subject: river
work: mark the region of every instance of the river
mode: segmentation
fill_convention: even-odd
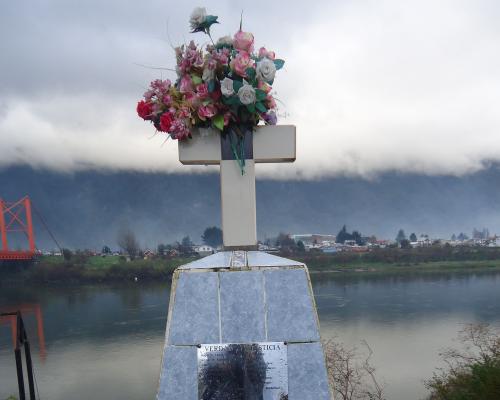
[[[41,399],[62,400],[116,399],[127,400],[155,399],[169,295],[169,283],[152,285],[140,283],[116,286],[38,287],[0,288],[0,310],[22,308],[32,346],[37,382]],[[362,340],[366,340],[374,351],[373,362],[384,385],[388,400],[415,400],[424,398],[426,393],[423,383],[440,364],[438,353],[440,349],[455,344],[456,333],[465,323],[482,322],[500,325],[500,272],[483,273],[379,274],[312,274],[314,290],[320,318],[322,336],[326,339],[334,337],[348,345],[359,346]],[[10,321],[4,318],[0,322],[0,400],[17,393]]]

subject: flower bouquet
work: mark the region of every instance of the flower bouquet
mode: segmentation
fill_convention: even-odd
[[[277,123],[276,110],[276,102],[271,92],[276,72],[283,67],[284,61],[275,57],[275,53],[262,47],[255,53],[254,48],[254,37],[252,33],[244,32],[240,20],[240,28],[233,37],[225,36],[214,42],[209,29],[217,22],[218,16],[208,15],[205,8],[196,8],[191,15],[190,22],[192,33],[202,32],[208,35],[211,43],[204,46],[198,46],[192,41],[175,49],[177,80],[173,83],[169,80],[154,80],[144,95],[144,99],[137,103],[137,112],[140,117],[152,123],[157,131],[164,133],[169,138],[183,141],[192,138],[194,128],[212,128],[224,135],[229,135],[233,152],[243,172],[244,164],[243,143],[245,132],[252,131],[261,121],[265,124],[273,125]]]

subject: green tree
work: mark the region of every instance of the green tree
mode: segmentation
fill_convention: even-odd
[[[304,253],[305,251],[305,246],[304,244],[300,239],[297,243],[297,251],[300,253]]]
[[[289,234],[284,233],[280,233],[277,238],[276,241],[276,246],[282,250],[282,251],[289,252],[293,252],[297,250],[297,245],[293,239],[291,238]]]
[[[160,256],[165,256],[167,252],[167,246],[164,244],[159,244],[157,247],[157,254]]]
[[[118,243],[119,247],[129,255],[131,259],[134,259],[138,254],[140,250],[140,247],[134,233],[128,228],[123,228],[125,229],[120,230],[118,234],[117,245]]]
[[[399,242],[401,248],[403,249],[407,249],[411,248],[410,241],[408,239],[404,239]]]
[[[109,246],[105,245],[106,246],[103,246],[101,253],[106,255],[111,254],[111,250]]]
[[[181,242],[177,244],[177,248],[180,254],[185,255],[191,255],[194,253],[193,249],[193,245],[194,245],[189,236],[184,236],[181,241]]]
[[[500,331],[496,330],[485,324],[467,326],[459,333],[459,340],[463,345],[464,349],[447,349],[441,353],[446,369],[434,374],[433,378],[424,383],[431,392],[428,400],[500,400]]]
[[[351,240],[352,240],[356,241],[356,244],[359,245],[364,245],[365,243],[365,242],[362,237],[361,233],[357,231],[353,231],[351,235]]]
[[[346,231],[346,225],[344,225],[337,235],[336,238],[336,243],[343,243],[347,240],[352,240],[352,235]]]
[[[222,245],[223,243],[223,233],[221,229],[215,226],[211,226],[213,227],[207,227],[204,231],[203,235],[201,237],[204,243],[215,248]]]
[[[400,229],[398,232],[397,236],[396,237],[396,241],[399,243],[401,243],[402,240],[406,240],[406,236],[405,233],[403,229]]]
[[[417,237],[415,233],[412,233],[409,238],[410,242],[415,242],[417,241]]]
[[[62,254],[65,261],[69,261],[71,260],[73,256],[73,252],[69,249],[65,248],[62,249]]]

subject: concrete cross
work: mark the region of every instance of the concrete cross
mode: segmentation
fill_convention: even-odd
[[[201,130],[201,135],[198,131],[193,135],[193,139],[179,142],[179,159],[182,164],[189,165],[220,165],[222,221],[224,249],[236,249],[249,250],[257,248],[255,181],[255,163],[269,163],[292,162],[296,160],[296,131],[295,126],[285,125],[259,126],[253,133],[249,132],[245,135],[245,172],[243,176],[239,167],[233,156],[228,139],[224,139],[216,130]]]

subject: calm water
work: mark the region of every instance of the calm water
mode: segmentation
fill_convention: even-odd
[[[113,287],[91,286],[71,288],[2,288],[0,294],[0,309],[21,307],[25,312],[28,330],[34,351],[35,371],[42,399],[61,400],[116,399],[129,400],[154,399],[158,377],[169,294],[169,284],[149,286],[139,285]],[[374,362],[383,381],[390,400],[420,399],[426,394],[421,380],[430,376],[439,362],[437,351],[452,343],[462,323],[482,321],[500,325],[500,273],[442,274],[402,276],[391,275],[365,276],[313,275],[313,282],[324,338],[335,336],[346,343],[356,345],[365,338],[374,351]],[[17,393],[14,362],[9,321],[1,320],[0,325],[0,400]]]

